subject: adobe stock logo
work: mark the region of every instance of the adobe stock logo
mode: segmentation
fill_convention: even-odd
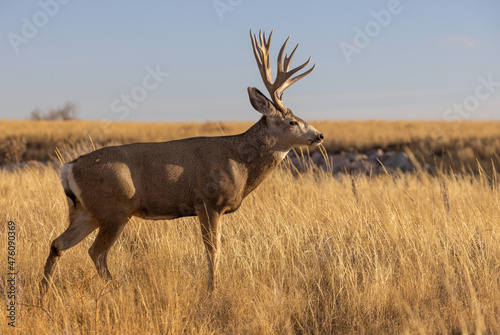
[[[486,80],[482,75],[478,77],[479,84],[474,88],[474,94],[468,96],[463,99],[462,103],[454,103],[452,108],[445,110],[443,117],[445,119],[450,119],[459,120],[468,119],[471,115],[471,113],[477,110],[480,106],[480,102],[489,99],[496,90],[496,88],[500,87],[500,82],[493,80],[493,75],[489,74]]]
[[[224,21],[224,16],[226,12],[230,12],[234,11],[234,9],[242,4],[243,0],[214,0],[212,4],[220,20],[220,21]]]
[[[339,46],[348,64],[352,63],[352,58],[353,54],[358,54],[365,48],[369,46],[373,39],[381,33],[382,29],[388,27],[392,20],[393,16],[402,13],[403,7],[399,0],[390,0],[387,4],[387,9],[384,9],[377,11],[371,9],[370,14],[374,20],[369,20],[362,29],[356,25],[353,29],[355,33],[353,41],[348,43],[343,41],[340,42]]]
[[[110,107],[113,113],[120,113],[119,119],[124,120],[127,118],[131,110],[137,108],[140,102],[144,101],[147,97],[149,92],[155,90],[163,82],[165,78],[169,76],[169,72],[164,72],[160,69],[160,65],[157,64],[154,70],[150,65],[145,68],[147,74],[143,78],[141,84],[133,87],[130,91],[130,94],[124,93],[120,95],[120,97],[112,101]]]
[[[61,6],[67,4],[72,0],[40,0],[38,3],[40,10],[34,13],[30,19],[25,16],[21,17],[22,25],[20,30],[20,34],[13,32],[8,32],[6,36],[9,41],[12,48],[15,53],[18,54],[21,46],[29,43],[29,41],[36,37],[41,28],[45,27],[50,21],[53,18],[59,13]]]

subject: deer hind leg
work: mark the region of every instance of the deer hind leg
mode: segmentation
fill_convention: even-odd
[[[49,255],[46,262],[44,270],[44,277],[42,280],[42,294],[46,293],[50,281],[57,263],[62,255],[62,252],[76,245],[92,232],[98,227],[97,223],[87,211],[78,203],[76,207],[70,207],[69,219],[70,223],[69,227],[58,237],[52,242]]]
[[[112,220],[106,220],[106,225],[101,224],[99,231],[94,242],[89,250],[89,254],[93,261],[100,276],[106,280],[111,280],[112,276],[108,268],[107,261],[107,257],[110,249],[121,233],[129,218],[115,218]]]
[[[200,221],[203,240],[206,249],[208,265],[208,287],[209,291],[213,291],[216,285],[215,281],[220,251],[219,247],[220,245],[220,228],[219,223],[220,217],[220,213],[213,211],[209,211],[205,208],[196,211]]]

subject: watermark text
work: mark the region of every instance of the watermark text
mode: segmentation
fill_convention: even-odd
[[[36,37],[41,29],[47,25],[59,12],[61,8],[61,5],[65,5],[72,0],[41,0],[37,2],[40,9],[37,11],[29,18],[25,16],[21,17],[22,25],[19,33],[13,32],[8,32],[6,36],[14,52],[18,54],[20,50],[20,46],[28,44],[30,40]]]
[[[6,291],[7,295],[7,311],[8,313],[7,318],[9,326],[15,327],[16,319],[16,296],[17,292],[16,285],[16,278],[17,274],[16,267],[16,224],[12,221],[8,221],[7,232],[7,271],[6,275],[7,279],[7,287]]]

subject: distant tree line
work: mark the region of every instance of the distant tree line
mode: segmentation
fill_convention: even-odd
[[[31,111],[30,119],[34,121],[45,120],[72,120],[77,118],[77,107],[74,103],[70,102],[65,102],[64,106],[51,109],[47,112],[43,112],[37,108],[32,113]]]

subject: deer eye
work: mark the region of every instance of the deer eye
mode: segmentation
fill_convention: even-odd
[[[295,121],[291,121],[288,123],[292,126],[296,126],[299,124]]]

